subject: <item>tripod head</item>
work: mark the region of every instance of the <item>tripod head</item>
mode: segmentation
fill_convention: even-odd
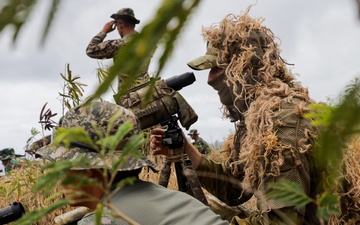
[[[173,115],[171,117],[164,120],[165,121],[160,122],[161,126],[166,126],[167,128],[165,132],[165,134],[163,138],[162,145],[171,149],[174,149],[183,147],[184,143],[184,139],[182,131],[177,124],[178,118],[177,116]]]

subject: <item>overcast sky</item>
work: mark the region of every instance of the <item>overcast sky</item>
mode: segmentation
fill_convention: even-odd
[[[55,120],[60,118],[61,104],[58,98],[62,81],[59,73],[65,73],[65,66],[68,62],[74,75],[81,75],[80,81],[89,85],[85,89],[85,96],[91,95],[97,85],[96,72],[99,63],[110,65],[112,60],[99,61],[88,57],[85,53],[86,46],[92,37],[98,33],[106,22],[110,20],[110,15],[122,7],[130,7],[134,9],[136,17],[142,22],[135,28],[139,31],[154,16],[161,0],[106,0],[62,0],[57,14],[44,47],[39,47],[40,38],[48,5],[48,0],[40,0],[30,20],[21,31],[20,38],[15,45],[11,45],[11,26],[0,34],[0,81],[1,93],[0,104],[2,108],[0,112],[0,148],[13,147],[17,154],[23,154],[26,141],[30,136],[31,127],[41,130],[39,119],[40,110],[46,102],[53,113],[59,113]],[[325,101],[338,95],[350,81],[360,74],[360,19],[359,21],[354,0],[319,0],[315,1],[285,0],[258,0],[257,5],[250,10],[250,16],[265,18],[264,25],[271,29],[280,40],[283,58],[294,65],[290,69],[298,75],[298,79],[309,91],[312,98],[317,101]],[[185,63],[205,53],[205,44],[201,36],[201,28],[220,21],[228,13],[239,14],[256,1],[242,0],[204,0],[192,15],[178,40],[174,53],[161,75],[163,79],[191,71]],[[190,129],[198,129],[200,136],[210,143],[223,140],[233,129],[233,125],[227,120],[221,117],[219,100],[215,91],[206,84],[207,71],[194,71],[197,80],[193,85],[183,88],[180,92],[197,112],[199,119]],[[116,31],[108,35],[107,39],[119,38]],[[155,64],[154,59],[149,72],[154,74]],[[108,101],[113,101],[109,93],[104,98]]]

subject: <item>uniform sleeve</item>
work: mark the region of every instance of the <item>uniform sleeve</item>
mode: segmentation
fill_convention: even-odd
[[[94,37],[92,39],[88,45],[86,51],[86,53],[89,57],[99,59],[106,59],[113,58],[119,48],[121,48],[124,43],[122,39],[117,40],[113,40],[103,41],[106,37],[106,33],[102,32],[100,32]]]
[[[210,147],[206,141],[202,140],[201,142],[204,153],[205,154],[210,154],[211,150],[210,152]]]
[[[211,160],[205,156],[202,156],[202,159],[196,171],[199,180],[202,186],[209,192],[218,198],[225,203],[231,206],[238,205],[248,200],[253,194],[244,192],[241,186],[241,181],[226,173],[222,165]]]
[[[224,171],[226,171],[222,165],[214,162],[205,156],[204,155],[196,171],[201,184],[205,189],[225,203],[232,206],[241,204],[250,199],[253,193],[247,193],[242,190],[240,179],[235,178]],[[267,211],[261,214],[256,210],[252,211],[250,215],[247,213],[240,213],[236,216],[235,216],[231,222],[232,225],[254,225],[271,224],[285,225],[288,224],[302,224],[304,220],[304,216],[295,209],[296,208],[283,206],[277,207],[273,210]],[[267,203],[271,205],[273,202],[269,198]],[[266,182],[265,186],[267,186],[268,182]],[[282,178],[286,177],[284,174]]]

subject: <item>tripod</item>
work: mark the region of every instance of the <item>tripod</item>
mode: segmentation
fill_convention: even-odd
[[[181,129],[176,125],[177,117],[173,116],[169,120],[165,120],[161,125],[167,125],[167,129],[164,136],[162,145],[169,147],[169,153],[164,163],[163,163],[161,171],[160,170],[159,184],[167,188],[171,172],[171,165],[174,164],[178,186],[178,190],[189,194],[196,198],[200,201],[206,205],[209,205],[202,189],[200,183],[196,174],[192,169],[192,165],[191,161],[185,153],[183,145],[183,137]]]

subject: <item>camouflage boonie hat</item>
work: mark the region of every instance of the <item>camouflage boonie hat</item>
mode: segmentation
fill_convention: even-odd
[[[2,149],[0,152],[0,160],[3,161],[3,160],[7,160],[15,158],[15,152],[13,148],[4,148],[6,149]]]
[[[111,18],[116,19],[114,20],[121,19],[125,19],[131,21],[135,24],[139,24],[140,22],[140,20],[136,19],[134,13],[134,11],[130,8],[123,8],[118,11],[118,12],[111,15]]]
[[[210,69],[216,66],[217,66],[216,60],[217,58],[214,48],[208,45],[207,48],[205,55],[198,57],[187,63],[187,65],[191,68],[195,70],[201,70]]]
[[[108,131],[111,135],[116,133],[117,129],[126,122],[130,122],[133,124],[133,128],[120,143],[117,147],[114,153],[108,154],[102,157],[98,151],[80,142],[72,143],[71,147],[68,149],[63,146],[45,146],[37,151],[36,154],[43,158],[53,162],[63,160],[82,160],[91,162],[86,169],[83,167],[71,168],[80,170],[89,169],[104,168],[108,169],[112,168],[113,162],[114,160],[118,160],[122,153],[122,149],[125,145],[128,138],[134,134],[138,134],[141,132],[139,120],[138,119],[131,110],[125,108],[115,104],[107,102],[94,102],[84,106],[78,106],[68,111],[64,117],[62,123],[62,127],[67,128],[80,127],[85,129],[95,143],[99,139],[93,127],[102,128],[101,131],[104,137]],[[121,165],[118,171],[126,171],[133,170],[148,166],[155,172],[159,171],[156,165],[145,156],[138,158],[131,156],[125,164]],[[115,114],[119,115],[110,131],[108,129],[108,122]]]
[[[192,136],[192,135],[196,134],[199,135],[199,134],[196,129],[193,129],[189,131],[188,135]]]

